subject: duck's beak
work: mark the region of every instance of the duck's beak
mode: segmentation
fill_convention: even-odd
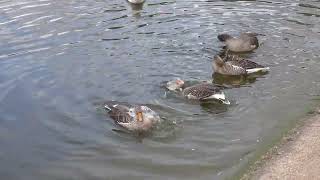
[[[139,112],[135,115],[137,115],[137,121],[142,122],[143,121],[143,117],[142,112]]]

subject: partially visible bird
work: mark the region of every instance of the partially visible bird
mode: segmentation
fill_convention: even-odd
[[[123,103],[114,101],[110,101],[105,103],[105,108],[108,112],[109,116],[113,119],[115,123],[126,129],[130,131],[147,131],[151,129],[156,123],[160,122],[160,118],[158,114],[154,111],[148,107],[144,105],[139,105],[135,104]]]
[[[216,100],[224,104],[229,104],[231,103],[227,100],[223,91],[220,90],[223,88],[213,85],[214,84],[203,82],[205,83],[201,83],[187,87],[183,86],[186,84],[185,83],[184,81],[180,79],[175,79],[177,80],[170,81],[168,82],[166,88],[172,91],[176,91],[181,92],[182,96],[186,97],[188,99],[203,101],[208,100]]]
[[[241,58],[237,56],[231,55],[227,55],[222,59],[219,55],[215,55],[212,63],[213,71],[220,74],[227,75],[243,75],[260,72],[265,72],[269,71],[270,67],[265,67],[256,63],[252,61]]]
[[[227,34],[221,34],[216,37],[222,42],[224,42],[228,50],[232,51],[233,52],[249,52],[259,47],[259,44],[257,36],[259,34],[255,33],[241,33],[239,37],[232,37],[231,35]]]
[[[141,4],[145,2],[145,0],[127,0],[131,3],[136,4]]]

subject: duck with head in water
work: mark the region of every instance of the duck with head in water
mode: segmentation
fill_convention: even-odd
[[[227,49],[233,52],[237,52],[239,53],[244,52],[248,52],[253,51],[253,50],[258,48],[259,46],[258,37],[257,39],[258,34],[256,33],[241,33],[239,37],[234,37],[228,34],[221,34],[216,37],[222,42],[225,43]]]
[[[265,72],[269,71],[269,67],[265,67],[254,62],[246,59],[240,58],[239,56],[231,55],[226,54],[224,58],[222,58],[218,55],[215,55],[212,64],[212,66],[214,73],[218,73],[224,75],[244,75],[261,72]]]
[[[148,107],[144,105],[131,104],[127,103],[123,103],[114,101],[110,101],[105,103],[105,108],[108,112],[109,116],[113,119],[115,123],[124,128],[130,131],[136,131],[141,132],[150,130],[156,124],[160,122],[160,118],[158,114],[154,111]]]
[[[224,104],[230,104],[230,103],[226,98],[224,93],[221,89],[223,88],[214,85],[210,83],[205,82],[197,84],[187,87],[185,87],[185,82],[182,80],[178,78],[178,79],[167,82],[166,87],[168,90],[173,91],[179,92],[186,98],[192,100],[204,101],[211,100],[215,100]]]

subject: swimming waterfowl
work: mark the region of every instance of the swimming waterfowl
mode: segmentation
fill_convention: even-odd
[[[259,34],[255,33],[241,33],[239,37],[232,37],[231,35],[227,34],[221,34],[216,37],[220,40],[220,41],[225,43],[227,49],[233,52],[249,52],[259,47],[259,44],[257,36]]]
[[[227,75],[245,75],[253,73],[261,72],[265,72],[269,71],[269,67],[265,67],[254,62],[235,56],[226,55],[226,56],[223,60],[219,55],[215,55],[212,63],[213,71],[220,74]]]
[[[231,103],[227,100],[223,91],[221,91],[221,88],[214,85],[210,83],[202,83],[194,85],[188,87],[184,87],[185,83],[184,81],[180,79],[175,79],[177,80],[170,81],[168,82],[166,88],[172,91],[176,91],[181,92],[182,96],[186,97],[188,99],[203,101],[204,100],[217,100],[223,103],[224,104],[229,104]]]
[[[113,119],[115,123],[126,129],[130,131],[147,131],[151,129],[156,123],[160,122],[160,118],[158,114],[154,111],[148,107],[144,105],[131,104],[112,101],[105,103],[105,107],[108,112],[109,116]]]
[[[131,3],[136,4],[140,4],[144,3],[145,0],[127,0]]]

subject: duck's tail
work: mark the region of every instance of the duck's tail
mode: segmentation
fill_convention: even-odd
[[[107,101],[105,102],[104,103],[104,108],[108,111],[112,111],[116,106],[120,104],[120,102],[114,101]]]
[[[224,92],[219,93],[221,94],[216,94],[213,96],[224,104],[229,105],[231,104],[229,100],[225,98],[227,97],[225,96]]]
[[[107,111],[111,111],[112,109],[108,106],[110,105],[105,105],[104,107]]]
[[[264,73],[269,71],[271,69],[268,67],[264,67],[262,68],[258,68],[248,69],[246,70],[247,74],[257,73],[260,72]]]

